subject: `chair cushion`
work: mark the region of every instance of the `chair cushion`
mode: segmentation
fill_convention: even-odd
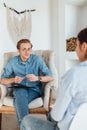
[[[3,101],[4,100],[0,99],[0,108],[3,104]]]
[[[9,106],[13,106],[13,98],[9,96],[5,96],[7,97],[4,97],[3,101],[3,105]]]
[[[43,106],[43,101],[41,97],[35,99],[27,106],[31,109],[32,108],[37,108]]]
[[[30,108],[37,108],[43,106],[43,101],[41,97],[35,99],[27,106]],[[14,106],[13,103],[13,98],[9,96],[6,96],[3,101],[3,105],[10,106]]]

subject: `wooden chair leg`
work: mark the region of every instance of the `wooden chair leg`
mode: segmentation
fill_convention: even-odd
[[[2,113],[0,113],[0,130],[1,130],[2,120]]]

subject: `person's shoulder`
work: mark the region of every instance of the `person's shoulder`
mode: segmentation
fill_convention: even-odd
[[[61,77],[63,78],[67,76],[69,76],[73,74],[75,70],[75,68],[70,68],[72,69],[67,70],[63,76]]]
[[[38,57],[36,54],[32,54],[29,56],[34,57],[36,57],[34,58]]]
[[[11,58],[10,58],[8,62],[12,63],[13,62],[17,61],[19,56],[20,55],[18,55],[13,57]]]
[[[78,68],[79,67],[74,67],[70,69],[66,72],[65,73],[61,78],[62,80],[67,81],[72,81],[74,77],[74,75],[75,75]]]
[[[31,58],[35,59],[33,60],[38,60],[38,61],[42,59],[41,57],[35,54],[31,54]]]
[[[87,72],[87,61],[85,61],[80,63],[75,67],[74,68],[74,75],[78,76],[78,75],[82,76],[83,73]]]
[[[80,71],[81,69],[81,64],[79,64],[75,66],[68,70],[62,77],[62,79],[72,79],[78,75],[80,75],[78,74],[82,72]]]

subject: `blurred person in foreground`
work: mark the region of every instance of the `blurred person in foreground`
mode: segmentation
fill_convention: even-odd
[[[78,56],[80,63],[80,64],[74,67],[67,72],[65,74],[61,79],[60,86],[59,85],[58,95],[53,107],[50,113],[49,112],[48,120],[43,120],[29,115],[25,116],[23,120],[22,121],[21,126],[21,130],[69,130],[70,125],[77,111],[81,104],[87,102],[87,28],[81,30],[78,34],[76,42],[77,46],[76,47],[76,52]]]

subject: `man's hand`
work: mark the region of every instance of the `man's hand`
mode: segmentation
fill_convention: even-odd
[[[33,74],[30,74],[26,75],[26,77],[29,81],[34,82],[34,81],[38,81],[38,76],[36,76]]]
[[[18,76],[16,76],[15,79],[15,83],[19,83],[22,82],[23,78]]]

